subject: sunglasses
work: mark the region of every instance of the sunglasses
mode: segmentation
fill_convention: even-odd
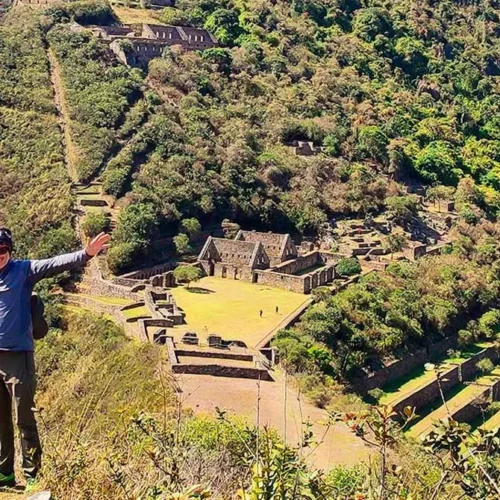
[[[8,253],[10,253],[10,249],[6,247],[0,247],[0,255],[4,255]]]

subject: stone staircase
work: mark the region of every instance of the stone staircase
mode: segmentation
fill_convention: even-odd
[[[117,228],[117,223],[121,208],[115,205],[111,197],[106,196],[103,192],[103,184],[100,182],[91,182],[85,185],[77,183],[73,185],[74,192],[77,201],[76,206],[76,211],[79,218],[90,213],[102,213],[108,218],[111,235]],[[107,265],[105,255],[105,251],[96,259],[102,278],[107,279],[111,277],[111,273]],[[87,277],[84,276],[83,283],[91,284],[92,280],[95,276],[90,272],[86,272]],[[81,240],[85,242],[85,236],[80,228],[80,224],[78,223],[78,230]],[[89,266],[89,269],[93,266]]]

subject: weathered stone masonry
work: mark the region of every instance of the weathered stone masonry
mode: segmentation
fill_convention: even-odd
[[[328,252],[313,251],[303,255],[298,255],[297,249],[290,236],[271,233],[261,233],[254,231],[239,231],[234,240],[209,237],[206,242],[198,258],[198,262],[205,275],[245,281],[267,285],[295,292],[307,294],[319,286],[325,285],[335,279],[335,264],[338,259],[336,255]]]

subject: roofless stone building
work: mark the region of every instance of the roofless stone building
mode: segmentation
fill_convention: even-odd
[[[240,280],[267,285],[295,292],[308,294],[315,288],[325,285],[333,280],[335,276],[336,255],[328,252],[314,251],[299,255],[296,246],[289,234],[264,233],[253,231],[239,231],[234,240],[209,237],[197,259],[206,276],[216,276],[222,278]]]
[[[92,29],[97,36],[110,41],[110,48],[124,64],[135,67],[147,68],[148,63],[153,59],[161,56],[165,48],[169,46],[180,46],[187,51],[204,50],[219,46],[217,39],[208,30],[189,27],[143,24],[139,34],[132,26],[99,26]]]

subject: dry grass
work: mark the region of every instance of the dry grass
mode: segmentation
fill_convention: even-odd
[[[113,10],[119,19],[122,24],[138,24],[147,23],[163,25],[165,24],[159,21],[159,13],[156,11],[146,9],[136,8],[131,8],[122,6],[114,5]]]
[[[234,280],[226,280],[218,278],[206,277],[195,283],[191,284],[190,289],[183,287],[173,288],[172,292],[179,307],[183,309],[186,314],[186,324],[172,329],[178,341],[186,331],[196,331],[202,340],[206,339],[207,334],[219,334],[226,340],[240,340],[245,342],[249,348],[255,346],[290,314],[308,300],[308,296],[260,285]],[[263,310],[263,318],[259,316],[259,310]],[[275,312],[275,306],[279,306],[279,313]]]

